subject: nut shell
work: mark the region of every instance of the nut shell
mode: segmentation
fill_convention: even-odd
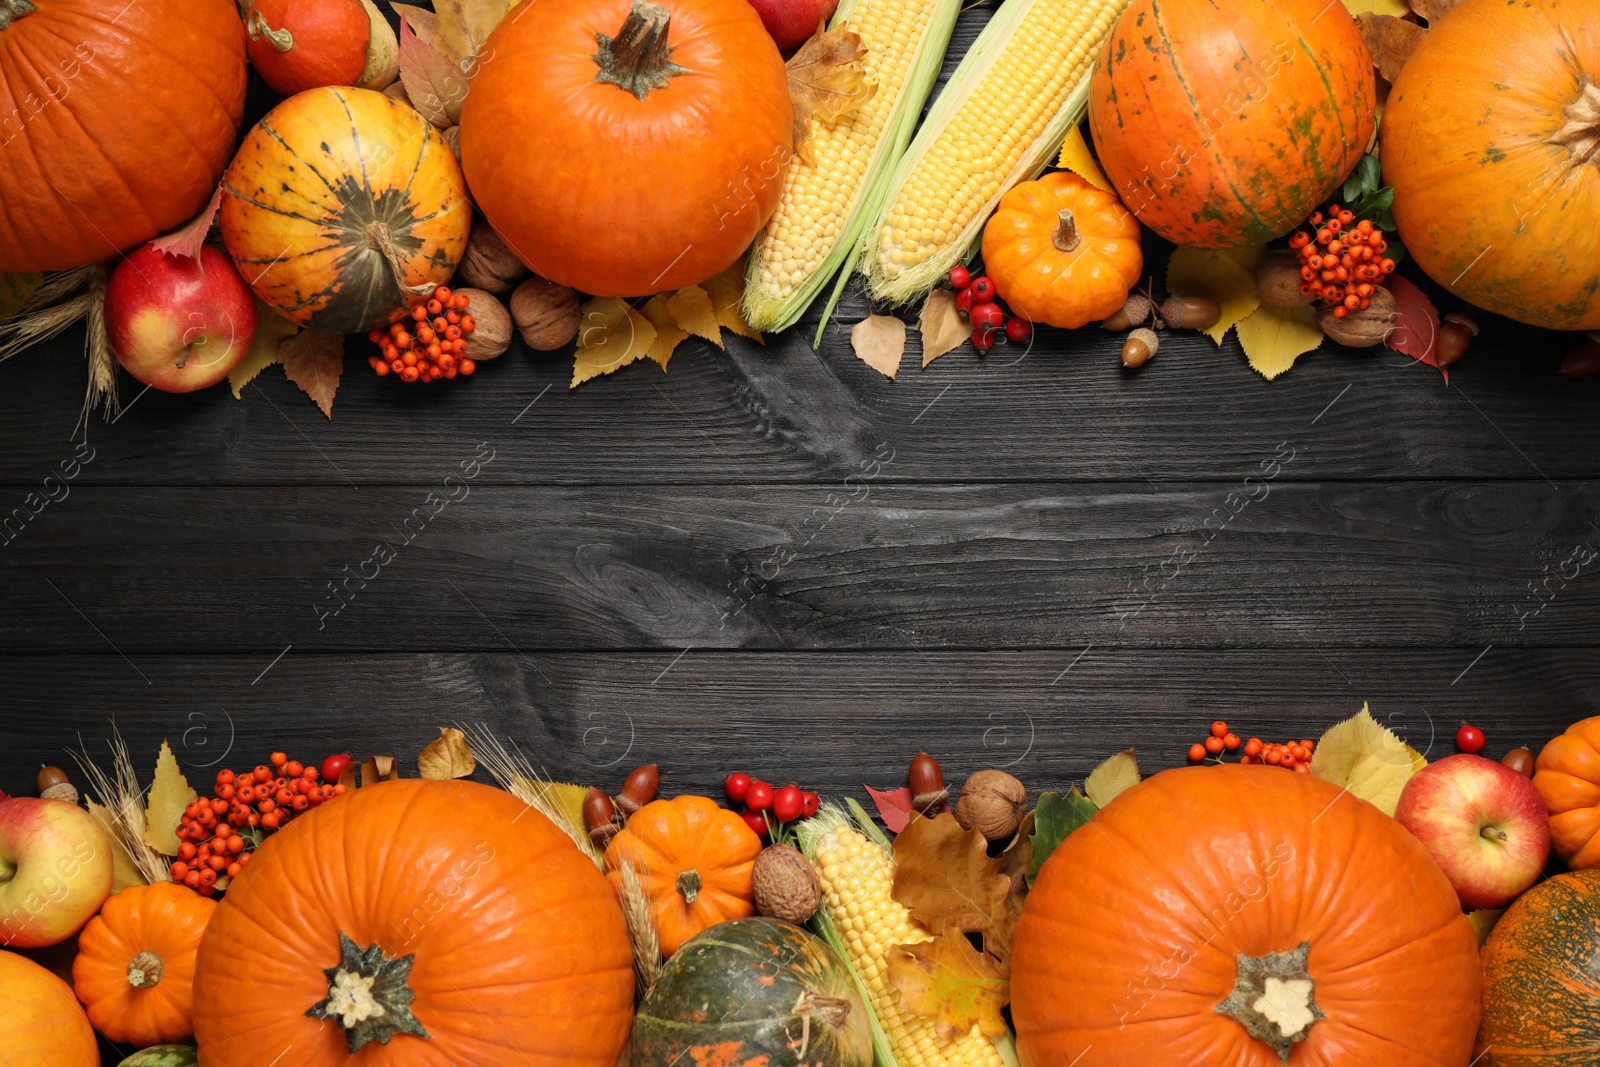
[[[523,282],[510,297],[510,309],[525,343],[536,351],[552,351],[562,348],[576,337],[581,323],[581,315],[576,295],[572,289],[558,285],[535,275]]]
[[[1257,269],[1256,282],[1262,302],[1273,306],[1289,308],[1310,306],[1316,301],[1313,294],[1301,292],[1305,282],[1301,272],[1301,259],[1295,252],[1285,249],[1275,249],[1264,256]]]
[[[1343,318],[1336,317],[1335,308],[1323,308],[1318,315],[1318,321],[1325,334],[1339,344],[1354,348],[1366,348],[1383,343],[1397,327],[1398,304],[1391,292],[1383,286],[1378,286],[1373,290],[1369,308],[1352,312]]]
[[[471,298],[467,312],[475,319],[475,329],[467,338],[465,357],[478,362],[495,359],[510,347],[513,326],[511,316],[505,306],[492,294],[480,289],[464,287],[453,290],[458,294],[465,293]]]
[[[456,281],[498,295],[508,293],[526,272],[526,268],[487,222],[480,219],[474,222],[468,242],[456,275]]]
[[[1022,782],[1008,773],[998,770],[982,770],[970,776],[964,784],[955,808],[956,819],[964,829],[977,829],[988,842],[1005,841],[1014,834],[1027,810],[1027,791]]]
[[[791,845],[779,844],[764,849],[756,859],[753,870],[753,898],[758,912],[762,915],[798,924],[806,923],[821,904],[821,886],[816,871],[802,853]]]

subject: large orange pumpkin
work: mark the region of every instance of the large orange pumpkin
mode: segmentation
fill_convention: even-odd
[[[1098,60],[1091,81],[1089,116],[1101,163],[1125,203],[1145,225],[1174,243],[1209,249],[1265,242],[1296,227],[1349,176],[1370,142],[1375,127],[1376,87],[1371,62],[1355,23],[1344,9],[1319,0],[1136,0],[1121,14]]]
[[[541,0],[514,11],[489,38],[462,111],[461,156],[476,203],[523,263],[550,280],[596,295],[636,296],[703,282],[737,260],[776,208],[792,146],[793,113],[782,58],[747,0]]]
[[[1578,721],[1544,746],[1537,759],[1533,783],[1543,798],[1549,817],[1552,851],[1574,870],[1600,867],[1600,716]]]
[[[114,1041],[141,1047],[186,1041],[193,1035],[193,989],[196,951],[217,903],[171,881],[127,888],[109,898],[98,915],[82,931],[72,971],[75,990],[95,1027]]]
[[[756,914],[753,899],[753,866],[763,844],[738,813],[720,807],[707,797],[687,795],[650,802],[629,817],[626,828],[609,843],[604,858],[607,874],[620,893],[623,883],[621,869],[624,862],[631,864],[653,909],[663,957],[669,957],[686,941],[711,925]]]
[[[201,944],[196,977],[196,1035],[206,1067],[260,1067],[279,1058],[298,1067],[331,1067],[351,1063],[389,1067],[615,1067],[630,1027],[634,983],[631,950],[619,904],[595,865],[550,820],[505,792],[469,782],[408,779],[367,786],[314,810],[267,840],[220,903]]]
[[[244,32],[233,0],[174,0],[110,4],[89,0],[0,0],[0,205],[0,270],[25,271],[76,267],[110,257],[183,224],[206,204],[233,148],[244,105],[246,74]]]
[[[1420,843],[1376,807],[1312,776],[1230,765],[1169,770],[1123,793],[1055,850],[1043,867],[1014,934],[1012,1005],[1022,1066],[1145,1067],[1155,1064],[1262,1067],[1286,1062],[1297,1067],[1466,1067],[1480,1014],[1477,942],[1453,889]]]
[[[415,110],[383,94],[363,89],[328,87],[301,92],[272,110],[247,136],[224,178],[224,195],[219,215],[226,248],[259,298],[291,320],[328,333],[363,332],[387,323],[389,314],[406,303],[405,287],[447,282],[463,256],[473,212],[457,160],[438,132]]]
[[[1382,123],[1383,174],[1396,191],[1392,210],[1407,249],[1425,271],[1454,294],[1478,306],[1530,324],[1564,330],[1600,329],[1600,34],[1600,0],[1532,0],[1511,4],[1490,0],[1465,0],[1428,32],[1393,85]]]
[[[16,953],[0,950],[0,1035],[0,1064],[28,1067],[35,1064],[48,1064],[52,1067],[99,1067],[100,1059],[94,1031],[67,984],[44,967]]]

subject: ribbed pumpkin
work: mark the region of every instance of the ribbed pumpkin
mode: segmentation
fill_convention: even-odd
[[[850,973],[829,945],[800,927],[774,919],[757,917],[730,921],[708,928],[687,941],[671,958],[637,1012],[630,1041],[633,1062],[640,1065],[717,1064],[727,1067],[872,1067],[871,1020]]]
[[[331,1067],[348,1063],[405,1067],[469,1064],[479,1067],[614,1067],[629,1032],[634,984],[630,946],[619,904],[597,868],[552,821],[503,791],[464,781],[405,779],[364,787],[315,809],[266,841],[220,903],[201,944],[196,979],[196,1034],[206,1067],[261,1067],[281,1055],[299,1067]]]
[[[1500,918],[1483,949],[1484,1010],[1473,1067],[1563,1067],[1600,1062],[1600,871],[1589,870],[1558,875],[1524,893]]]
[[[1549,819],[1552,851],[1573,869],[1600,868],[1600,716],[1578,721],[1543,747],[1537,760],[1533,783],[1544,800]]]
[[[118,1067],[198,1067],[199,1062],[197,1050],[191,1046],[166,1044],[140,1050],[119,1062]]]
[[[16,953],[0,950],[0,1029],[0,1064],[28,1067],[47,1064],[51,1067],[100,1067],[96,1037],[87,1017],[77,1004],[70,987],[44,967]]]
[[[0,270],[27,271],[76,267],[110,257],[181,225],[206,205],[232,151],[243,112],[246,80],[245,37],[233,0],[172,0],[112,4],[85,0],[0,0],[0,217]]]
[[[1382,127],[1383,173],[1396,192],[1392,209],[1406,247],[1424,271],[1456,295],[1476,305],[1526,323],[1562,330],[1600,329],[1600,109],[1600,0],[1530,0],[1513,4],[1490,0],[1465,0],[1428,32],[1397,78],[1387,102]]]
[[[1028,897],[1013,943],[1012,1003],[1022,1067],[1083,1063],[1103,1067],[1150,1067],[1155,1064],[1260,1067],[1279,1064],[1355,1067],[1466,1067],[1480,1012],[1477,941],[1452,888],[1419,842],[1376,807],[1316,778],[1265,768],[1232,765],[1168,770],[1121,794],[1052,853]]]
[[[171,881],[127,888],[112,896],[79,936],[79,951],[73,963],[74,988],[95,1027],[113,1041],[141,1047],[187,1040],[192,1036],[195,958],[202,936],[217,903]]]
[[[552,281],[595,295],[636,296],[705,281],[737,260],[778,205],[784,171],[792,153],[792,110],[783,60],[748,0],[538,0],[503,21],[484,46],[493,59],[478,66],[461,118],[462,159],[475,200],[502,239],[527,266]]]
[[[1089,116],[1101,163],[1124,202],[1147,227],[1176,244],[1208,248],[1224,248],[1267,241],[1297,226],[1348,177],[1371,140],[1375,125],[1375,80],[1368,52],[1349,13],[1322,0],[1134,0],[1115,25],[1091,79]]]
[[[436,130],[413,109],[381,93],[355,88],[310,89],[278,105],[248,134],[225,176],[220,218],[226,248],[258,296],[290,320],[330,333],[363,332],[387,323],[389,313],[405,304],[405,287],[447,282],[464,253],[473,212],[457,160]]]

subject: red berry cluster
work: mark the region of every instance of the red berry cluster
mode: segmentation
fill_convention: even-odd
[[[189,803],[175,833],[180,842],[178,856],[169,869],[172,879],[208,896],[214,895],[219,876],[236,877],[248,861],[263,831],[273,831],[303,812],[345,792],[345,786],[320,780],[319,768],[288,759],[285,753],[277,752],[270,755],[270,766],[262,765],[240,773],[226,768],[217,773],[213,796]]]
[[[1188,751],[1189,762],[1196,764],[1212,759],[1216,762],[1222,762],[1224,753],[1239,752],[1239,765],[1257,765],[1276,766],[1302,773],[1309,773],[1315,745],[1311,740],[1291,741],[1283,744],[1262,742],[1258,737],[1242,739],[1230,729],[1225,721],[1212,722],[1209,735],[1200,743],[1193,744]]]
[[[955,302],[958,309],[966,315],[973,328],[972,345],[981,354],[985,354],[992,348],[1000,332],[1012,343],[1020,343],[1029,339],[1032,333],[1032,323],[1015,315],[1008,319],[998,301],[998,294],[993,281],[985,276],[972,277],[967,267],[958,266],[949,271],[948,280],[956,293]]]
[[[1315,234],[1300,229],[1290,236],[1289,245],[1301,258],[1302,295],[1314,297],[1333,309],[1335,317],[1340,318],[1369,307],[1372,293],[1395,269],[1396,263],[1383,255],[1388,247],[1382,231],[1366,219],[1352,225],[1354,213],[1333,203],[1326,214],[1314,212],[1307,222],[1316,229]]]
[[[810,817],[820,809],[820,799],[817,793],[802,790],[793,782],[776,789],[769,783],[741,772],[728,775],[724,782],[726,796],[732,803],[744,805],[742,816],[751,829],[764,838],[769,836],[773,822],[783,824]]]
[[[428,381],[474,374],[476,363],[465,355],[468,336],[475,331],[475,320],[466,310],[471,302],[467,293],[452,293],[448,287],[438,286],[429,297],[413,296],[408,308],[398,309],[391,314],[389,328],[369,331],[368,339],[380,347],[381,354],[369,357],[368,363],[379,377],[394,373],[404,382]]]

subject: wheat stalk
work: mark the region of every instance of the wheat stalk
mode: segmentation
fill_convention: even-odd
[[[90,268],[88,291],[89,304],[87,314],[86,349],[89,365],[89,378],[80,425],[84,423],[93,409],[99,405],[104,416],[109,417],[119,409],[117,394],[117,363],[108,338],[105,317],[105,302],[110,270],[102,263]]]
[[[109,775],[90,759],[80,737],[79,750],[68,750],[87,779],[99,802],[110,811],[115,833],[140,872],[152,883],[170,880],[169,861],[144,839],[147,827],[144,791],[139,785],[127,746],[113,722],[111,739],[108,743],[112,753],[112,771]]]
[[[90,294],[79,293],[58,303],[25,313],[0,324],[0,362],[26,349],[56,336],[86,316],[90,306]]]
[[[580,850],[599,866],[603,858],[591,841],[583,825],[574,825],[565,808],[553,799],[549,791],[554,783],[537,772],[526,757],[512,744],[509,748],[487,729],[474,726],[464,727],[457,725],[467,737],[469,745],[480,764],[501,787],[548,818],[570,838]]]
[[[624,859],[619,866],[620,898],[629,935],[641,1001],[647,995],[662,973],[661,953],[654,911],[631,860]]]
[[[86,266],[67,270],[50,272],[46,274],[42,283],[29,299],[22,310],[31,313],[53,306],[82,291],[88,284],[93,267]]]

